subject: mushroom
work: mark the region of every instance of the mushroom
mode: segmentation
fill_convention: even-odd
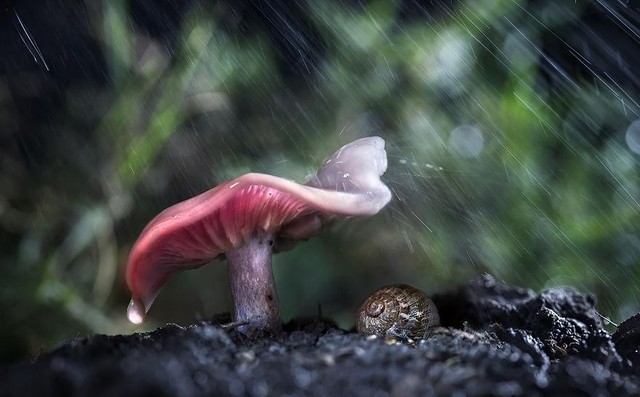
[[[379,137],[367,137],[345,145],[326,161],[323,167],[303,185],[283,178],[257,173],[249,173],[223,183],[208,191],[165,209],[146,226],[131,249],[126,269],[126,282],[133,296],[126,313],[131,323],[140,324],[161,288],[172,274],[178,271],[197,268],[213,260],[226,258],[231,292],[234,304],[234,321],[241,325],[238,329],[244,333],[258,332],[277,333],[281,328],[277,295],[272,270],[272,252],[290,248],[296,241],[309,239],[319,233],[323,226],[333,218],[374,215],[390,201],[391,192],[379,177],[386,171],[387,163],[384,140]]]

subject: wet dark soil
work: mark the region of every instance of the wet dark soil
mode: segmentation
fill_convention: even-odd
[[[121,336],[94,336],[74,339],[30,362],[3,367],[0,377],[1,396],[343,396],[629,396],[640,396],[640,316],[633,317],[621,325],[612,336],[606,331],[594,307],[595,298],[568,288],[556,288],[537,294],[530,290],[504,285],[486,276],[434,297],[443,323],[429,338],[411,345],[384,338],[373,339],[340,329],[329,322],[316,319],[293,321],[285,327],[285,333],[277,338],[246,339],[234,331],[223,329],[224,317],[186,327],[168,325],[152,332]]]

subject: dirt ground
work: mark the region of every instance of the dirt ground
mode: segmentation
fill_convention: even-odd
[[[289,396],[556,396],[640,396],[639,363],[640,317],[636,316],[623,323],[612,336],[604,329],[601,318],[594,309],[595,298],[568,288],[553,289],[537,294],[530,290],[501,284],[487,275],[433,298],[440,312],[443,327],[436,329],[429,339],[420,341],[413,346],[384,338],[371,339],[319,319],[297,320],[286,325],[284,334],[277,338],[247,339],[232,330],[225,330],[219,325],[228,321],[224,317],[186,327],[168,325],[152,332],[121,336],[98,335],[74,339],[29,363],[18,363],[2,368],[0,375],[0,395],[5,396]]]

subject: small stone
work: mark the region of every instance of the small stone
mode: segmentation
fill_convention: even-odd
[[[256,360],[256,356],[254,351],[250,350],[246,350],[248,351],[243,351],[236,354],[236,358],[241,361],[250,363]]]
[[[335,358],[333,355],[327,354],[322,354],[320,357],[320,361],[327,366],[333,366],[335,363]]]

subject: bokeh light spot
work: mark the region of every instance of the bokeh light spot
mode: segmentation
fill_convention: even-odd
[[[478,157],[484,149],[484,137],[481,131],[476,127],[469,125],[461,125],[452,130],[449,140],[449,147],[450,151],[466,158],[471,158]]]
[[[626,131],[625,137],[626,143],[630,150],[636,154],[640,154],[640,119],[637,119],[630,124]]]

